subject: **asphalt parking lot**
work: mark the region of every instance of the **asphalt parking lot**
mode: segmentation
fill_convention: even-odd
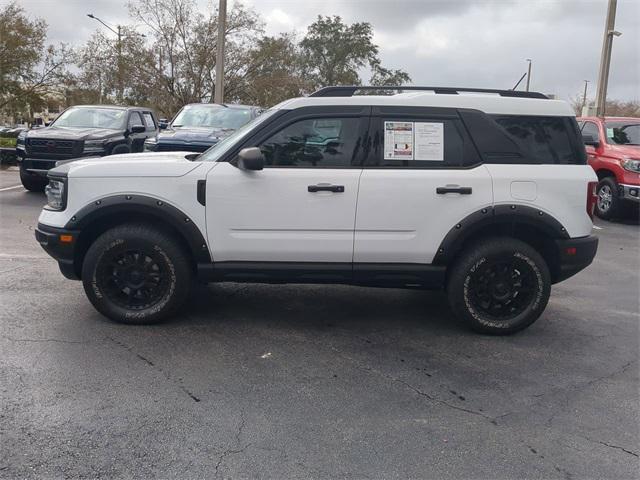
[[[637,478],[639,465],[638,399],[640,228],[637,222],[613,223],[597,221],[600,249],[594,264],[576,277],[554,287],[548,309],[533,327],[515,336],[498,338],[476,335],[455,324],[441,293],[334,286],[280,286],[222,284],[199,287],[181,317],[159,326],[133,327],[109,323],[91,307],[79,283],[63,279],[55,263],[36,243],[32,232],[45,197],[21,189],[16,171],[0,170],[0,478],[120,477],[153,478],[519,478]]]

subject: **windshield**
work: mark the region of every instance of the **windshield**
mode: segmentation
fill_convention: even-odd
[[[70,108],[63,112],[52,124],[58,127],[96,128],[117,129],[122,128],[124,124],[124,119],[126,115],[126,110],[120,109],[98,108]]]
[[[278,111],[274,109],[263,112],[262,114],[243,126],[227,137],[210,148],[199,157],[198,160],[203,161],[216,161],[224,155],[228,151],[239,141],[272,116]]]
[[[617,145],[640,145],[640,123],[618,122],[607,122],[605,125],[606,131],[607,143]]]
[[[237,129],[251,120],[251,110],[214,105],[202,104],[204,105],[188,105],[182,108],[175,118],[172,123],[172,127],[203,127],[227,129]]]

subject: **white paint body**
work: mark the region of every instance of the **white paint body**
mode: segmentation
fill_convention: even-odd
[[[104,197],[118,194],[147,195],[177,207],[194,222],[207,240],[214,262],[219,261],[430,263],[445,235],[466,216],[485,207],[507,204],[527,205],[547,213],[563,224],[572,238],[591,234],[592,224],[585,210],[587,183],[597,179],[589,165],[483,165],[468,169],[334,169],[268,168],[261,171],[244,171],[227,162],[214,163],[191,161],[185,158],[188,151],[123,155],[74,162],[68,172],[68,203],[63,212],[43,210],[38,222],[61,228],[83,207]],[[274,108],[291,109],[312,105],[397,105],[475,108],[488,113],[573,116],[570,107],[565,102],[480,95],[444,95],[409,93],[391,96],[367,96],[347,98],[304,98],[286,101]],[[308,192],[306,187],[323,183],[345,186],[344,193]],[[472,187],[473,195],[435,194],[439,186]],[[207,179],[206,207],[196,201],[196,181]]]

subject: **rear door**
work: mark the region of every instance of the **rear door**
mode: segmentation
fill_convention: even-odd
[[[364,141],[368,124],[368,107],[330,109],[311,107],[288,112],[237,148],[259,147],[265,156],[265,168],[260,171],[245,171],[236,166],[235,155],[215,166],[207,176],[207,230],[215,262],[328,262],[346,264],[350,272],[353,255],[353,239],[358,183],[362,168]]]
[[[361,177],[355,230],[354,263],[431,263],[444,237],[454,225],[468,215],[492,204],[492,181],[487,169],[481,165],[476,151],[465,130],[455,109],[439,108],[373,107],[370,131],[372,145]]]

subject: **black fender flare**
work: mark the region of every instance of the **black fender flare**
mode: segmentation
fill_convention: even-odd
[[[161,219],[178,232],[188,245],[196,263],[210,263],[212,258],[204,236],[196,224],[185,214],[179,209],[163,200],[144,195],[132,194],[118,194],[99,199],[81,208],[65,225],[64,229],[79,231],[81,239],[83,229],[97,221],[114,215],[131,213],[148,217],[153,220]]]
[[[489,206],[470,214],[453,226],[444,238],[437,251],[433,261],[434,265],[445,265],[451,262],[465,241],[480,230],[493,225],[510,225],[514,227],[518,225],[526,225],[536,229],[553,239],[566,239],[570,238],[566,229],[556,218],[541,210],[523,204],[504,204],[506,205]]]

